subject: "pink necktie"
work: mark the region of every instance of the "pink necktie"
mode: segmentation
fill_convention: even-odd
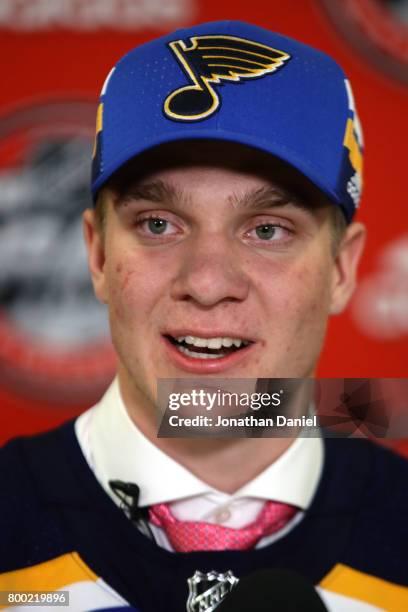
[[[192,521],[179,521],[173,515],[168,505],[164,503],[151,506],[149,510],[149,518],[152,523],[164,529],[171,544],[176,552],[231,550],[243,550],[251,548],[262,538],[278,531],[284,527],[297,512],[298,508],[284,503],[268,501],[253,522],[242,528],[237,529],[204,522]]]

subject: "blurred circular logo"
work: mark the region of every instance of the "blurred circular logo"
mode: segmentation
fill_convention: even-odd
[[[382,340],[396,340],[405,338],[408,334],[408,234],[399,237],[385,247],[380,255],[376,269],[360,281],[352,302],[354,319],[362,332],[375,339]]]
[[[12,112],[0,120],[0,382],[33,397],[54,402],[88,402],[99,396],[113,375],[115,363],[105,310],[94,297],[86,260],[86,253],[83,241],[81,213],[90,203],[89,185],[91,151],[94,128],[95,104],[87,101],[65,101],[39,104]]]
[[[378,69],[404,84],[408,84],[408,0],[320,0],[339,31],[352,45],[359,52]]]

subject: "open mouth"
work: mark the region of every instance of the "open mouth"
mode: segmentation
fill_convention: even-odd
[[[241,350],[252,342],[240,338],[226,337],[203,338],[192,336],[186,336],[174,337],[167,334],[165,337],[182,353],[192,358],[204,360],[209,359],[219,359]]]

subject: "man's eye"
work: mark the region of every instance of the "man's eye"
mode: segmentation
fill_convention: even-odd
[[[284,239],[288,235],[288,230],[276,224],[263,224],[256,227],[255,231],[257,238],[265,241],[278,240]]]
[[[270,225],[271,224],[267,225],[262,225],[257,227],[255,231],[258,237],[259,238],[263,240],[268,240],[272,238],[275,234],[276,230],[276,226]]]
[[[150,232],[154,234],[162,234],[166,231],[168,224],[166,220],[158,218],[152,218],[147,220],[147,225]]]
[[[145,237],[164,236],[170,236],[177,233],[177,226],[170,221],[161,217],[152,216],[139,216],[136,220],[136,225],[140,234]]]

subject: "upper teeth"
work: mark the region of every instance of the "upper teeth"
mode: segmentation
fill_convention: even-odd
[[[191,336],[182,336],[176,338],[178,342],[184,341],[188,344],[193,345],[197,347],[206,347],[212,349],[219,349],[223,346],[226,347],[230,347],[233,345],[238,348],[242,345],[247,346],[249,343],[249,341],[237,338],[226,337],[208,338],[202,338]]]

